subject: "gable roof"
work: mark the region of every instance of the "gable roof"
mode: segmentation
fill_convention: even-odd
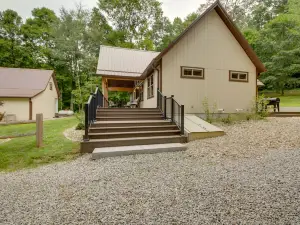
[[[142,73],[143,73],[145,69],[150,63],[160,52],[146,51],[142,50],[130,49],[115,47],[101,45],[100,50],[98,63],[97,70],[97,74],[106,76],[131,77],[140,77]]]
[[[45,90],[49,81],[52,76],[54,81],[54,83],[59,97],[59,93],[56,80],[54,75],[54,71],[52,70],[29,69],[15,68],[6,68],[0,67],[0,97],[18,97],[29,98],[33,97],[37,95]]]
[[[218,0],[214,3],[204,12],[187,28],[173,41],[154,59],[152,61],[145,70],[142,75],[143,78],[148,75],[148,74],[157,64],[162,57],[170,50],[186,35],[188,31],[194,27],[197,23],[209,13],[213,10],[215,10],[225,24],[231,32],[241,46],[252,62],[256,67],[258,73],[265,72],[266,70],[265,66],[263,64],[260,60],[243,35],[239,30],[232,20],[230,18],[226,11]]]

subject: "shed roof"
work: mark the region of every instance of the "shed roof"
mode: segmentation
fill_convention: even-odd
[[[53,70],[28,69],[18,68],[6,68],[0,67],[0,97],[20,97],[29,98],[35,96],[41,92],[46,88],[49,81],[54,72]],[[56,85],[56,81],[54,77],[55,86]],[[57,90],[57,85],[56,88]]]
[[[129,77],[140,77],[144,70],[150,63],[159,53],[159,52],[148,51],[115,47],[101,45],[100,50],[99,59],[97,69],[97,74],[102,75],[108,76]]]

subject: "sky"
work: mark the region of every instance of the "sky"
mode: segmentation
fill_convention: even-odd
[[[83,6],[87,8],[91,8],[97,5],[97,0],[0,0],[0,11],[3,11],[7,9],[12,9],[18,13],[24,20],[31,16],[31,9],[39,7],[45,7],[49,8],[53,10],[57,13],[59,13],[59,9],[63,6],[68,9],[74,8],[75,4],[81,2]],[[182,18],[182,19],[190,13],[196,11],[201,3],[205,2],[205,0],[159,0],[162,2],[162,6],[164,13],[164,15],[168,17],[172,20],[177,16]]]

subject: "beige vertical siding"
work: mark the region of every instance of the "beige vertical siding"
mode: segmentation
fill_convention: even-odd
[[[223,109],[228,113],[232,113],[239,109],[249,109],[256,95],[256,68],[246,54],[242,48],[228,29],[217,13],[214,10],[207,15],[193,28],[162,58],[162,73],[163,93],[168,96],[173,94],[178,102],[185,105],[185,113],[198,113],[203,112],[202,101],[206,96],[211,104],[216,104],[217,108]],[[195,79],[184,79],[180,78],[180,66],[199,67],[205,68],[205,80]],[[229,70],[244,71],[249,73],[249,83],[237,82],[229,82]]]
[[[158,79],[158,73],[156,70],[153,74],[153,78],[154,92],[154,97],[149,99],[147,97],[148,93],[147,92],[147,79],[145,80],[143,85],[144,95],[144,101],[141,102],[140,107],[143,108],[156,108],[157,106],[157,97]]]
[[[53,79],[54,78],[51,78],[45,90],[41,93],[32,99],[33,114],[32,115],[33,119],[35,119],[37,113],[43,113],[43,117],[47,119],[48,118],[53,118],[55,115],[57,105],[56,104],[56,100],[58,97],[55,85]],[[50,88],[49,83],[52,82],[52,90],[50,90]]]
[[[0,98],[0,102],[1,101],[5,104],[1,107],[0,108],[0,112],[4,112],[7,114],[15,114],[16,116],[16,120],[19,121],[25,120],[29,120],[29,98]]]

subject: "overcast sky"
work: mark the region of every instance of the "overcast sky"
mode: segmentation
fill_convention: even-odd
[[[98,0],[0,0],[0,11],[8,9],[12,9],[16,11],[25,19],[31,16],[31,9],[38,7],[46,7],[51,9],[58,13],[62,5],[66,8],[73,8],[75,4],[81,2],[85,7],[90,8],[96,6]],[[177,16],[183,18],[190,13],[194,11],[198,8],[201,3],[205,2],[205,0],[159,0],[163,3],[162,6],[165,15],[171,19],[173,19]]]

